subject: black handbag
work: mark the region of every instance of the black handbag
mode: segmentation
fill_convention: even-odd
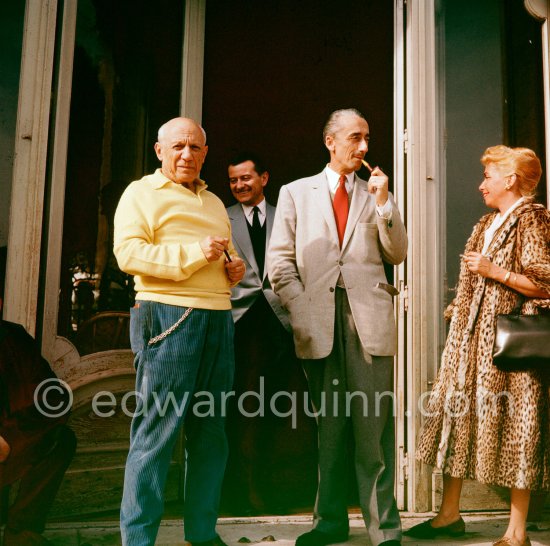
[[[550,314],[528,315],[522,315],[521,310],[524,300],[524,296],[519,296],[516,305],[511,314],[501,314],[497,316],[495,340],[493,350],[493,361],[498,369],[505,372],[538,370],[547,373],[550,369]]]

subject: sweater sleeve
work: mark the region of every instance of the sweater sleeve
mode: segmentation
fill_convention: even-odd
[[[207,260],[198,241],[189,244],[175,243],[160,244],[155,243],[154,230],[151,220],[146,213],[146,207],[149,203],[142,203],[133,190],[130,185],[122,196],[115,214],[114,229],[114,253],[121,270],[132,275],[148,276],[176,281],[186,280],[195,272],[208,264]]]

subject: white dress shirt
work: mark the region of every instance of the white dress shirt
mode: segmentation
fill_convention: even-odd
[[[485,230],[484,237],[484,243],[482,251],[482,255],[486,253],[493,239],[496,232],[502,225],[512,212],[515,209],[525,200],[521,197],[503,214],[498,213],[489,227]]]
[[[332,200],[339,185],[340,174],[339,174],[333,170],[327,165],[325,169],[331,196]],[[376,205],[376,211],[379,216],[388,220],[391,220],[391,204],[389,198],[383,206]],[[345,175],[346,177],[346,181],[345,186],[351,203],[351,198],[355,182],[355,173],[349,173]]]
[[[265,197],[257,206],[259,210],[258,215],[261,227],[265,224],[266,217],[266,202]],[[246,204],[241,204],[246,219],[248,224],[252,226],[253,220],[253,212],[254,206],[244,205]]]

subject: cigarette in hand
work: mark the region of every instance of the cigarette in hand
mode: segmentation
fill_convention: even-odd
[[[368,162],[363,159],[361,161],[364,166],[371,172],[373,171],[373,169]]]

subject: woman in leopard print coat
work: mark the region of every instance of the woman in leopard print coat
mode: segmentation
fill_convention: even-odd
[[[432,538],[445,535],[458,536],[464,534],[464,523],[459,513],[459,501],[463,478],[511,488],[511,518],[506,534],[494,545],[523,546],[530,544],[525,527],[531,489],[550,489],[550,415],[548,382],[537,372],[502,373],[493,365],[492,356],[497,314],[512,312],[519,292],[527,297],[522,313],[532,314],[550,306],[550,214],[546,208],[533,202],[532,195],[541,176],[540,161],[530,149],[495,146],[486,150],[481,160],[485,167],[484,180],[480,186],[486,205],[496,210],[482,218],[475,227],[466,245],[455,299],[446,312],[450,327],[438,376],[429,400],[426,419],[417,450],[417,457],[428,464],[441,468],[444,475],[444,488],[441,508],[436,517],[410,529],[406,534],[419,538]]]

